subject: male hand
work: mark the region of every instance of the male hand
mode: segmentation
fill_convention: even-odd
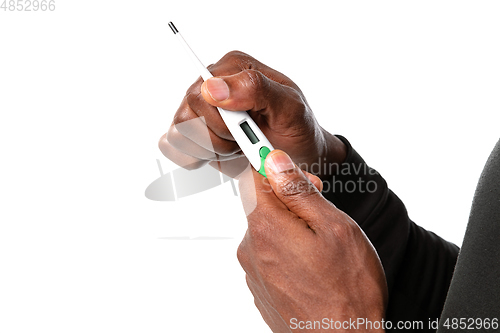
[[[168,132],[160,139],[159,146],[164,155],[179,165],[189,169],[198,168],[209,162],[214,166],[223,167],[222,171],[230,171],[229,166],[237,166],[237,170],[232,176],[239,174],[248,163],[217,111],[216,106],[232,111],[248,111],[251,116],[275,148],[285,150],[301,168],[307,169],[311,164],[320,162],[341,163],[345,157],[345,146],[340,140],[320,127],[298,86],[287,77],[241,52],[230,52],[214,65],[209,66],[209,70],[216,77],[203,82],[200,77],[188,90],[175,116]],[[196,119],[203,116],[208,130],[208,135],[200,135],[199,125],[204,126],[200,119],[192,123],[196,126],[179,126],[187,121]]]
[[[327,328],[324,319],[331,325],[336,321],[343,323],[343,328],[352,329],[348,320],[357,322],[358,318],[379,323],[383,320],[388,297],[385,275],[377,253],[363,232],[351,218],[321,196],[318,190],[321,183],[319,179],[300,170],[284,152],[275,150],[268,155],[265,164],[267,179],[253,170],[244,173],[240,179],[240,191],[248,221],[248,230],[238,250],[238,258],[246,273],[247,284],[254,296],[256,305],[266,322],[274,332],[298,332],[305,328],[307,322],[318,321],[323,325],[307,332],[331,331],[333,326]],[[360,332],[384,331],[367,328],[361,325]]]

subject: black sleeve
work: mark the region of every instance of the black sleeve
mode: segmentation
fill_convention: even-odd
[[[347,147],[347,156],[345,162],[337,167],[329,181],[324,181],[323,196],[354,219],[366,234],[376,249],[385,270],[389,293],[389,302],[385,318],[395,324],[400,320],[423,321],[424,331],[428,329],[428,322],[439,318],[441,313],[455,265],[459,250],[457,246],[418,226],[410,220],[405,207],[401,200],[390,190],[381,175],[373,169],[369,167],[344,137],[338,136]]]
[[[500,141],[498,141],[485,166],[478,183],[474,197],[468,224],[461,250],[441,318],[439,332],[498,332],[500,316],[500,290],[499,286],[500,276],[500,149]]]

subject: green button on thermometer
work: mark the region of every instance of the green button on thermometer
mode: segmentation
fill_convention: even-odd
[[[264,166],[266,157],[270,152],[271,151],[268,147],[264,146],[261,149],[260,147],[259,153],[261,160],[261,165],[259,170],[258,171],[260,174],[267,178],[267,176],[265,172],[265,168]]]

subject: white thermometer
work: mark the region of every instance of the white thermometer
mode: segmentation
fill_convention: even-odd
[[[255,170],[266,177],[264,166],[264,162],[266,157],[270,151],[274,150],[271,144],[257,125],[247,112],[243,111],[228,111],[218,107],[218,110],[222,118],[233,137]],[[213,77],[213,76],[199,59],[187,43],[171,21],[168,24],[200,72],[202,79],[206,80]]]

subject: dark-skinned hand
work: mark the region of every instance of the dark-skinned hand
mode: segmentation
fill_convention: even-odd
[[[266,161],[268,180],[253,170],[244,173],[240,181],[241,195],[248,219],[248,230],[238,252],[238,257],[247,274],[247,282],[255,298],[255,302],[265,320],[274,332],[291,332],[291,320],[312,321],[327,318],[338,321],[359,318],[379,321],[383,318],[387,295],[385,278],[378,256],[369,241],[353,220],[321,196],[322,181],[315,176],[300,170],[284,152],[277,150],[270,153]],[[301,168],[306,169],[314,163],[326,160],[330,163],[344,162],[346,151],[342,142],[319,126],[302,92],[289,78],[241,52],[231,52],[209,68],[215,77],[203,83],[200,77],[188,90],[175,116],[169,131],[160,139],[159,146],[164,155],[179,165],[189,169],[197,168],[209,163],[229,175],[237,177],[249,164],[216,110],[218,106],[230,111],[248,111],[275,148],[286,151]],[[290,166],[279,171],[272,166]],[[332,176],[319,172],[318,177]]]
[[[345,324],[351,321],[357,322],[358,318],[381,324],[384,317],[388,296],[385,275],[377,253],[365,234],[351,218],[324,198],[318,190],[319,179],[300,170],[284,152],[276,150],[268,154],[265,164],[267,179],[249,168],[241,177],[239,182],[241,197],[248,218],[248,229],[238,251],[238,258],[246,273],[247,283],[254,297],[256,306],[273,332],[331,332],[336,321],[349,329],[336,331],[348,331],[353,327]],[[318,321],[322,324],[321,328],[310,330],[303,329],[308,321]],[[379,332],[384,330],[371,330],[362,325],[354,331]],[[331,327],[325,326],[325,318]]]
[[[209,163],[216,167],[222,167],[222,172],[235,176],[245,169],[248,162],[225,125],[216,108],[217,106],[230,111],[248,111],[251,116],[275,148],[285,150],[301,168],[306,169],[313,163],[326,160],[330,163],[341,163],[345,157],[345,146],[338,138],[332,135],[319,126],[304,96],[298,86],[287,77],[243,53],[234,51],[227,54],[215,64],[207,67],[215,77],[204,82],[199,78],[188,90],[179,108],[167,133],[160,138],[159,147],[165,156],[179,165],[188,169],[195,169]],[[327,176],[319,173],[320,177]]]

